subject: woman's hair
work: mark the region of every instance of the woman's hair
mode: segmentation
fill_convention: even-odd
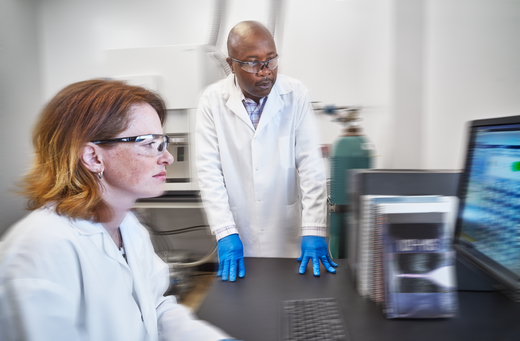
[[[44,107],[33,132],[33,142],[35,156],[32,168],[23,180],[21,194],[28,196],[28,208],[32,211],[48,204],[53,205],[58,214],[74,219],[85,219],[97,222],[108,221],[112,215],[111,209],[101,198],[101,188],[96,174],[86,168],[81,160],[82,148],[89,142],[113,138],[129,127],[132,105],[147,103],[155,109],[163,125],[166,117],[166,110],[163,100],[156,94],[141,87],[128,85],[120,81],[98,79],[85,81],[72,84],[64,88]],[[113,144],[105,144],[103,148],[111,148]]]

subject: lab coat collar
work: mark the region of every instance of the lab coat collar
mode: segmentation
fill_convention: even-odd
[[[92,221],[84,220],[71,220],[70,222],[71,226],[75,229],[82,235],[89,236],[97,234],[106,232],[106,230],[102,225],[101,223],[96,223]]]
[[[293,91],[292,87],[286,80],[285,76],[279,74],[275,83],[270,93],[262,113],[262,116],[257,127],[256,132],[260,131],[268,124],[270,120],[278,114],[284,106],[283,95],[287,94]],[[253,131],[255,131],[248,114],[241,100],[239,87],[235,83],[235,75],[230,73],[225,82],[224,92],[223,94],[226,101],[226,106],[234,113]]]
[[[95,244],[100,250],[102,249],[109,256],[125,266],[127,265],[121,257],[116,247],[114,247],[112,239],[102,224],[86,220],[71,220],[70,223],[73,228],[77,230],[79,234],[91,237],[101,234],[102,238],[101,239],[93,238]],[[126,252],[128,257],[139,257],[142,251],[142,247],[143,239],[138,233],[139,228],[135,226],[139,224],[139,223],[136,217],[131,213],[127,213],[123,221],[121,222],[120,227],[124,242]],[[98,242],[102,239],[102,243]],[[134,254],[131,256],[128,253]]]
[[[245,108],[241,100],[240,96],[239,87],[235,83],[235,74],[230,74],[226,80],[223,95],[226,100],[226,106],[246,124],[253,133],[255,129]]]
[[[120,226],[129,267],[133,275],[134,279],[133,283],[137,298],[138,304],[140,308],[146,330],[153,340],[153,335],[157,335],[157,325],[150,321],[157,321],[156,312],[151,310],[151,306],[145,303],[153,299],[149,294],[151,292],[147,281],[139,280],[135,280],[141,278],[143,279],[149,276],[144,270],[142,266],[142,260],[147,258],[143,255],[144,250],[144,238],[140,233],[143,229],[137,218],[132,213],[128,213],[124,220]]]
[[[276,85],[279,83],[277,78],[277,80],[271,91],[263,109],[263,111],[256,130],[256,133],[259,133],[269,122],[272,118],[280,114],[281,110],[284,106],[284,102],[281,95],[279,87]]]
[[[149,295],[150,288],[147,287],[147,282],[139,279],[147,278],[147,275],[142,267],[142,260],[147,258],[143,255],[144,249],[144,239],[141,233],[143,230],[138,220],[133,213],[128,212],[120,226],[121,232],[125,248],[128,265],[119,253],[108,233],[101,223],[95,223],[91,221],[81,220],[72,220],[70,225],[74,228],[82,235],[93,237],[101,235],[101,238],[92,238],[93,243],[102,251],[115,260],[128,270],[128,275],[132,277],[133,286],[137,297],[137,303],[140,308],[146,330],[150,336],[150,340],[154,339],[153,335],[157,335],[157,326],[150,322],[156,320],[155,312],[151,310],[150,305],[145,303],[152,299]]]

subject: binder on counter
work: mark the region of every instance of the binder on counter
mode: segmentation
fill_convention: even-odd
[[[376,236],[379,246],[375,251],[375,257],[381,259],[379,266],[374,266],[376,275],[380,274],[380,279],[374,287],[373,300],[382,304],[387,318],[446,318],[455,316],[458,306],[455,266],[455,254],[452,247],[454,219],[454,205],[458,201],[451,197],[440,196],[428,198],[422,197],[402,196],[407,201],[375,204],[374,208],[377,224]]]
[[[370,210],[374,203],[374,199],[381,200],[387,198],[409,196],[440,196],[451,197],[455,203],[449,219],[453,219],[456,211],[457,189],[460,171],[454,170],[394,170],[372,169],[358,169],[347,172],[349,187],[349,201],[350,205],[348,219],[348,265],[353,279],[360,295],[364,297],[369,296],[370,281],[373,274],[373,238],[374,222],[370,219],[374,212]]]

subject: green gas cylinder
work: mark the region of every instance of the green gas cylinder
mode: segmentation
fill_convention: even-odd
[[[361,132],[361,128],[356,125],[350,125],[345,129],[343,134],[334,142],[330,156],[330,170],[331,174],[330,185],[329,221],[330,227],[330,250],[333,258],[347,258],[348,235],[347,230],[349,197],[348,196],[348,170],[355,169],[367,169],[373,167],[374,149],[371,142]]]

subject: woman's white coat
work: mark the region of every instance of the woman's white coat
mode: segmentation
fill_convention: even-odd
[[[155,254],[147,231],[130,212],[120,226],[126,249],[128,264],[124,259],[115,244],[102,225],[82,220],[73,221],[57,215],[51,208],[43,208],[33,212],[13,227],[2,242],[0,252],[0,340],[50,340],[57,341],[94,340],[98,341],[189,340],[216,340],[225,338],[225,334],[192,316],[188,309],[176,303],[174,296],[162,297],[169,284],[168,266]]]

